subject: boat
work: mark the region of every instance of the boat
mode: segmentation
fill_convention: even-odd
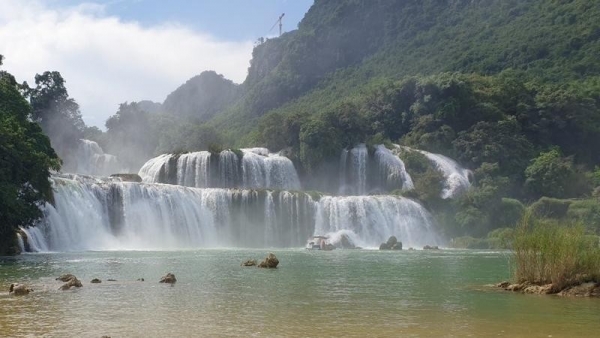
[[[334,245],[328,242],[328,237],[326,236],[312,236],[307,242],[306,249],[311,250],[322,250],[329,251],[335,249]]]

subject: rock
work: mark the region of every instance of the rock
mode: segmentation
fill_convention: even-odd
[[[74,278],[76,279],[76,277],[74,275],[70,274],[65,274],[55,279],[64,282],[68,282],[70,280]]]
[[[116,279],[107,279],[107,281],[116,281]]]
[[[415,249],[413,247],[409,247],[408,251],[409,250],[410,251],[414,251]]]
[[[255,266],[257,265],[257,261],[253,259],[245,261],[240,265],[245,266]]]
[[[382,243],[379,248],[379,250],[390,250],[390,247],[386,244],[388,243]]]
[[[138,278],[137,281],[141,281],[141,282],[145,281],[144,278]]]
[[[26,295],[33,291],[33,289],[27,287],[26,285],[17,283],[14,283],[10,285],[9,290],[9,295],[11,294],[17,296],[21,296]]]
[[[402,250],[402,242],[398,242],[394,244],[391,248],[391,250]]]
[[[566,288],[557,293],[560,296],[565,296],[586,297],[600,297],[600,284],[592,282],[588,282]]]
[[[64,284],[58,289],[65,291],[63,290],[68,290],[73,287],[82,287],[82,283],[74,276],[69,280]]]
[[[165,283],[174,284],[177,280],[175,277],[175,275],[171,273],[167,273],[166,275],[162,277],[159,283]]]
[[[522,292],[528,294],[548,294],[552,293],[552,284],[547,284],[545,285],[531,285],[527,286],[522,289]]]
[[[436,246],[425,245],[423,248],[423,250],[439,250],[439,248],[440,247]]]
[[[344,249],[355,249],[356,247],[347,235],[343,234],[341,237],[340,242],[340,247]]]
[[[92,279],[90,283],[101,283],[101,280],[97,278],[93,278],[95,279]]]
[[[511,283],[507,281],[502,281],[504,282],[501,282],[497,284],[496,283],[496,287],[497,287],[501,288],[506,289]]]
[[[389,248],[392,248],[398,241],[396,237],[394,236],[390,236],[386,243]]]
[[[257,266],[260,268],[277,268],[277,266],[279,263],[279,261],[273,253],[269,253],[267,257]]]

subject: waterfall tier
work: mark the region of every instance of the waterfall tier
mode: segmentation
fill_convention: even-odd
[[[230,150],[225,150],[218,154],[212,154],[206,151],[188,153],[179,155],[171,154],[164,154],[150,160],[140,169],[139,174],[146,183],[163,183],[202,188],[232,188],[300,190],[300,183],[297,174],[292,162],[287,158],[278,154],[272,154],[265,148],[249,148],[236,153]]]
[[[128,249],[170,249],[212,247],[302,247],[311,235],[345,232],[351,234],[355,243],[367,247],[376,247],[390,236],[395,235],[407,245],[438,244],[429,213],[417,203],[401,197],[383,196],[321,197],[317,200],[302,192],[224,189],[204,189],[162,184],[145,184],[77,177],[71,178],[53,177],[55,204],[44,206],[44,217],[36,228],[27,229],[28,241],[34,250],[49,251],[107,250]]]
[[[69,172],[87,175],[93,175],[106,176],[123,171],[117,159],[114,155],[106,154],[96,142],[84,139],[80,139],[78,144],[76,153],[65,160],[65,164],[63,170]]]

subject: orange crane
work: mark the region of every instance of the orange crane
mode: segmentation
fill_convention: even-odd
[[[278,19],[275,23],[271,28],[269,31],[270,33],[277,24],[279,24],[279,36],[281,36],[282,32],[282,18],[284,17],[285,13],[282,13]]]

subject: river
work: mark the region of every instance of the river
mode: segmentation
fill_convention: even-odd
[[[25,282],[36,290],[28,296],[14,297],[5,292],[0,295],[0,332],[2,337],[100,337],[104,335],[117,337],[452,337],[597,337],[600,327],[600,300],[563,298],[551,296],[513,294],[485,286],[510,278],[510,252],[459,250],[386,252],[373,250],[338,250],[327,252],[293,249],[273,250],[281,262],[277,270],[269,270],[239,266],[244,259],[263,259],[269,250],[221,249],[184,251],[116,251],[26,254],[16,257],[0,257],[0,284],[6,291],[11,282]],[[85,284],[80,290],[58,291],[61,282],[53,280],[64,273],[73,273]],[[179,281],[173,286],[157,283],[166,272],[173,272]],[[89,284],[92,278],[101,278],[102,284]]]

